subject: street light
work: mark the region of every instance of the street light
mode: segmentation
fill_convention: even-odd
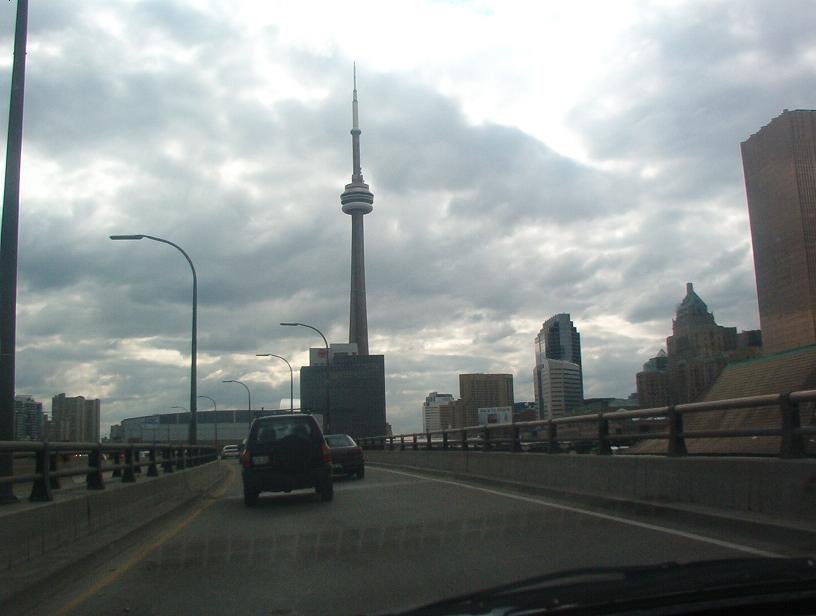
[[[293,372],[292,367],[288,360],[281,356],[269,353],[263,354],[256,354],[256,356],[261,357],[275,357],[282,360],[286,363],[289,368],[290,372],[290,413],[293,413]]]
[[[247,385],[241,381],[237,380],[223,380],[222,383],[236,383],[242,385],[246,389],[248,398],[248,409],[249,413],[248,426],[251,426],[252,419],[251,410],[251,394],[249,389]]]
[[[313,326],[304,323],[296,322],[281,322],[280,326],[300,326],[308,328],[318,333],[323,340],[326,351],[326,401],[325,422],[324,431],[330,434],[331,426],[330,397],[330,372],[331,366],[329,346],[326,338],[320,330]],[[302,382],[301,384],[301,396],[302,394]]]
[[[170,245],[178,250],[185,257],[191,268],[193,279],[192,320],[190,385],[190,418],[188,440],[190,444],[197,444],[197,415],[196,377],[197,329],[197,275],[192,261],[189,256],[180,246],[166,239],[142,234],[134,234],[132,235],[113,235],[109,236],[111,240],[136,240],[147,239]]]
[[[204,395],[198,395],[197,398],[204,398],[209,400],[212,402],[214,409],[214,432],[215,432],[214,436],[216,452],[218,451],[218,432],[217,409],[217,405],[214,399],[208,396]]]
[[[185,407],[175,405],[177,406],[172,406],[169,408],[174,409],[180,409],[185,411],[189,410]],[[168,443],[170,443],[170,424],[168,424]]]

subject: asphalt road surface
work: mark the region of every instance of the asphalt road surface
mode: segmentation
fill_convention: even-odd
[[[117,556],[59,580],[19,607],[21,613],[130,614],[343,614],[388,612],[535,575],[576,567],[621,565],[779,554],[785,550],[661,522],[628,519],[609,512],[591,511],[540,497],[433,477],[368,467],[366,479],[336,481],[334,501],[323,504],[310,492],[261,496],[259,506],[248,510],[243,504],[239,467],[233,462],[222,462],[231,468],[230,478],[211,496],[123,543]]]

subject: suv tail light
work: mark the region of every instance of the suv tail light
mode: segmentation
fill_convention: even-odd
[[[328,463],[332,462],[331,461],[331,456],[329,447],[327,446],[325,442],[324,442],[321,447],[322,451],[323,462]]]
[[[251,457],[248,448],[245,448],[241,454],[240,459],[243,468],[251,468]]]

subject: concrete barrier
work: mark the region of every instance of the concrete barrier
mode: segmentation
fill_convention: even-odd
[[[7,506],[0,510],[0,570],[10,570],[22,563],[112,527],[120,527],[122,535],[152,521],[196,497],[205,493],[228,474],[226,463],[214,462],[149,479],[142,477],[133,484],[109,483],[109,489],[97,491],[77,491],[70,495],[50,503],[23,503]]]
[[[594,497],[622,501],[634,501],[708,508],[720,511],[759,514],[786,522],[797,522],[809,526],[816,525],[816,459],[678,457],[652,456],[612,456],[545,454],[521,454],[508,452],[400,450],[367,450],[365,454],[368,462],[445,472],[466,478],[507,482],[578,497]]]

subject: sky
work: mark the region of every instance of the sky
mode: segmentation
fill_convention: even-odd
[[[516,401],[532,400],[533,341],[543,321],[556,313],[569,312],[581,335],[586,397],[625,396],[635,390],[635,374],[664,344],[689,281],[723,325],[759,328],[750,233],[739,144],[785,109],[813,108],[816,76],[816,4],[809,1],[667,2],[236,2],[31,0],[29,23],[20,218],[16,389],[45,402],[58,392],[102,399],[102,433],[125,417],[167,412],[189,403],[191,272],[183,257],[168,246],[149,241],[111,242],[110,234],[147,234],[167,238],[186,249],[198,272],[198,393],[215,398],[219,409],[246,408],[246,391],[225,379],[243,380],[252,390],[253,408],[288,406],[289,370],[282,361],[254,356],[271,352],[288,358],[297,372],[321,340],[307,329],[279,327],[281,320],[313,323],[333,342],[348,341],[351,218],[340,211],[339,196],[351,176],[351,63],[357,61],[363,173],[375,196],[373,212],[364,218],[370,352],[385,354],[387,417],[396,433],[421,429],[421,403],[430,391],[458,394],[458,373],[513,373]],[[0,112],[7,119],[16,2],[0,3]]]

